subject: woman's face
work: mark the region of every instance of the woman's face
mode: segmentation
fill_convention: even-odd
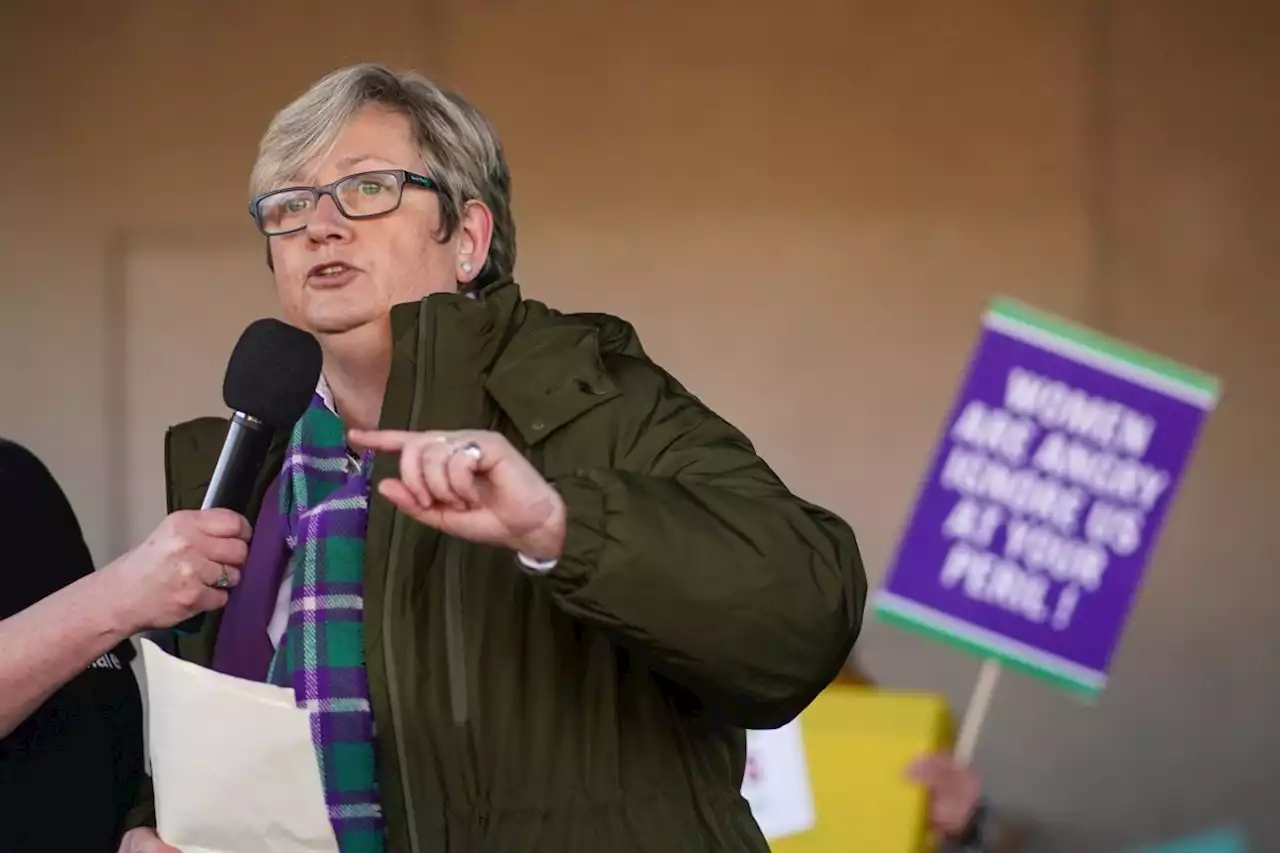
[[[382,216],[358,220],[346,219],[329,196],[322,196],[304,230],[269,239],[276,286],[287,320],[324,340],[352,334],[362,337],[385,326],[390,310],[396,304],[416,301],[431,293],[454,291],[459,282],[468,282],[483,268],[492,227],[488,209],[474,201],[465,206],[461,224],[447,242],[439,242],[440,207],[436,192],[406,185],[399,208]],[[382,107],[368,105],[353,116],[325,156],[309,164],[289,185],[321,186],[354,173],[382,169],[403,169],[420,174],[429,173],[413,140],[408,116]]]

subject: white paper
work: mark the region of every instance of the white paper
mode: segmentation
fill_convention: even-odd
[[[328,817],[307,712],[296,707],[292,690],[226,676],[168,655],[151,641],[142,640],[149,710],[149,750],[155,793],[158,835],[167,843],[187,853],[339,853]]]
[[[798,718],[777,730],[747,731],[747,771],[744,778],[742,793],[765,837],[770,841],[812,830],[817,823],[800,722]]]

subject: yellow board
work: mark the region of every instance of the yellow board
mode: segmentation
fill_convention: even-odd
[[[926,829],[926,802],[923,790],[905,778],[906,770],[917,757],[950,748],[952,726],[949,708],[942,697],[931,694],[890,692],[872,688],[834,685],[823,692],[800,717],[816,813],[816,827],[812,831],[771,841],[773,853],[921,853],[932,849]]]

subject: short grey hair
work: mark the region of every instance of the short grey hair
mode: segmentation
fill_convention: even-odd
[[[347,121],[364,105],[380,105],[406,114],[430,176],[437,182],[441,213],[441,240],[449,240],[459,225],[466,201],[482,201],[493,214],[493,233],[486,263],[477,279],[478,284],[513,274],[517,238],[510,206],[510,172],[497,135],[489,121],[461,95],[443,89],[418,73],[398,73],[378,64],[360,64],[333,71],[274,116],[261,141],[249,184],[250,199],[284,185],[310,161],[331,147]]]

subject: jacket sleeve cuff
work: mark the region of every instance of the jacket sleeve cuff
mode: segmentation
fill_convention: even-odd
[[[960,853],[982,853],[990,848],[993,834],[991,830],[991,815],[985,803],[979,803],[968,824],[959,836],[952,841],[950,850]]]
[[[563,550],[555,567],[544,573],[548,578],[575,588],[580,585],[599,563],[605,546],[605,528],[606,514],[604,490],[600,484],[583,472],[570,477],[558,478],[553,484],[564,500],[566,512],[566,530]]]
[[[534,573],[543,573],[553,569],[559,562],[559,557],[548,559],[540,559],[528,556],[521,552],[517,552],[516,557],[521,566],[527,570]]]

